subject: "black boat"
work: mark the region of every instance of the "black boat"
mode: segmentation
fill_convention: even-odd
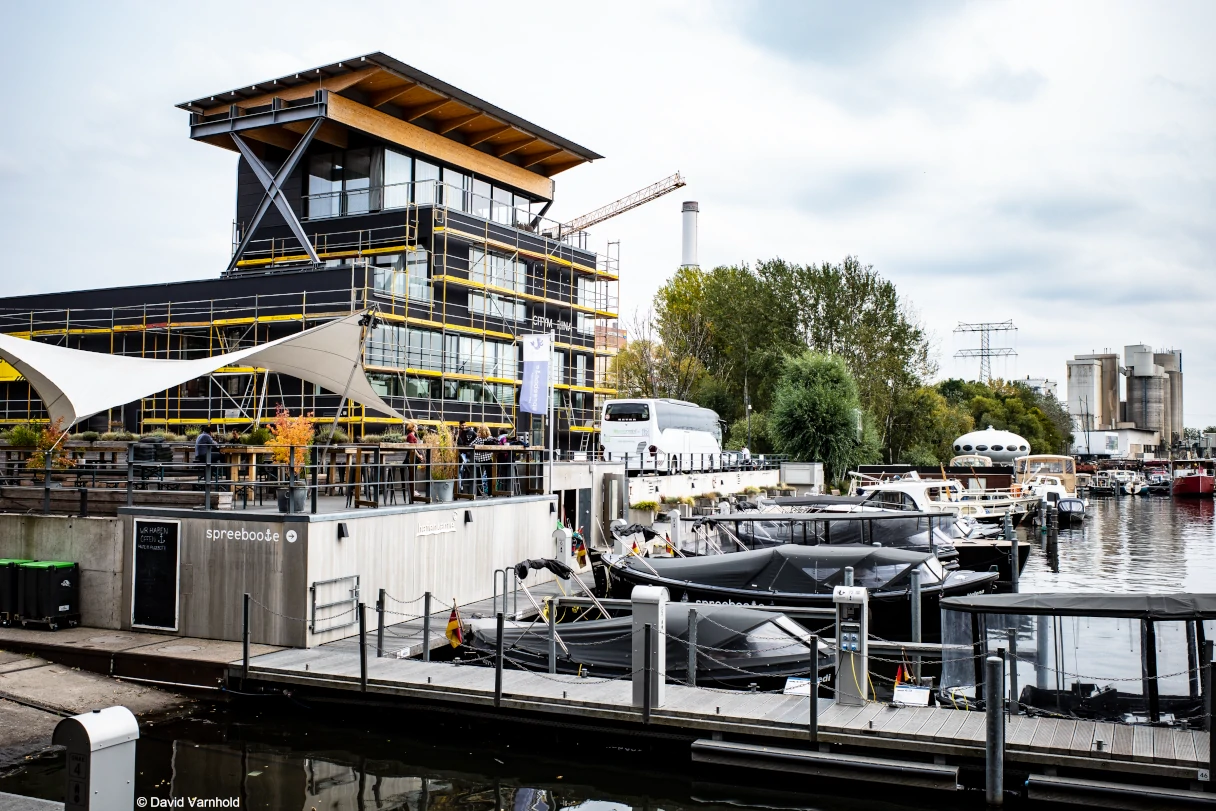
[[[766,683],[766,688],[780,686],[779,682],[790,676],[806,676],[809,671],[809,634],[805,629],[782,614],[734,606],[697,606],[696,642],[698,646],[697,683],[744,687],[751,683]],[[556,661],[558,671],[610,678],[625,675],[632,670],[632,617],[631,616],[557,624]],[[504,625],[504,657],[515,665],[544,672],[549,664],[549,629],[544,622],[509,622]],[[666,614],[666,671],[671,681],[687,681],[688,667],[689,604],[670,602]],[[486,654],[495,650],[496,620],[471,620],[468,646]],[[828,671],[835,662],[826,644],[820,641],[818,658],[821,671]]]
[[[833,608],[833,588],[845,583],[846,566],[853,569],[854,584],[870,589],[871,633],[889,639],[908,639],[910,628],[911,571],[919,569],[922,594],[922,630],[926,637],[936,636],[940,629],[938,603],[941,597],[986,593],[993,589],[998,578],[997,572],[947,571],[931,553],[870,546],[801,545],[789,544],[771,548],[701,557],[643,559],[635,555],[603,555],[612,597],[628,597],[636,585],[665,586],[673,600],[713,604]]]
[[[1057,502],[1058,520],[1061,525],[1066,525],[1079,524],[1083,522],[1085,515],[1085,503],[1079,498],[1065,497],[1067,498],[1060,498]]]

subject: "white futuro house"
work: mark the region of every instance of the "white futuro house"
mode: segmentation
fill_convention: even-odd
[[[956,439],[953,444],[953,449],[956,454],[977,454],[990,458],[994,464],[1011,464],[1015,458],[1027,455],[1030,451],[1029,443],[1025,438],[1008,431],[994,429],[991,425],[986,430],[970,432]]]

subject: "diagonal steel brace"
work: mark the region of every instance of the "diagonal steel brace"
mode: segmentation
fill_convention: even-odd
[[[245,252],[259,224],[273,203],[278,209],[295,236],[314,263],[320,263],[319,258],[299,220],[282,191],[282,186],[295,168],[323,122],[323,118],[317,118],[301,139],[293,148],[279,170],[273,176],[239,135],[232,133],[231,137],[265,189],[265,193],[236,252],[231,260],[227,270],[232,271]]]

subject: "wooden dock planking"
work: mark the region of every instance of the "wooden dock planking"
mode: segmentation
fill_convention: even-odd
[[[1143,726],[1133,726],[1132,755],[1131,760],[1144,761],[1153,761],[1153,743],[1154,737],[1152,728]]]
[[[913,737],[925,739],[933,739],[942,728],[952,717],[948,712],[943,711],[935,713],[927,718],[917,730],[913,731],[909,730],[907,734]]]
[[[964,744],[973,745],[977,743],[982,744],[986,736],[986,714],[981,712],[968,712],[964,722],[955,734],[956,741]]]
[[[1007,721],[1006,728],[1006,746],[1010,749],[1028,749],[1037,726],[1036,719],[1025,716],[1014,716]]]
[[[1054,754],[1066,755],[1070,753],[1070,749],[1077,725],[1077,721],[1059,719],[1050,741],[1047,746],[1047,751]]]
[[[965,711],[955,710],[951,712],[953,717],[947,718],[945,723],[940,727],[934,736],[934,740],[945,742],[949,742],[953,740],[958,730],[972,713]]]
[[[882,712],[884,705],[873,703],[865,705],[860,713],[855,716],[846,724],[841,727],[843,730],[853,732],[867,732],[872,731],[871,722]]]
[[[1111,759],[1131,760],[1133,752],[1132,748],[1133,732],[1132,727],[1124,725],[1116,725],[1114,728],[1113,745],[1111,747]]]
[[[1194,732],[1189,730],[1182,730],[1177,740],[1175,755],[1179,764],[1184,765],[1197,762]]]
[[[1199,764],[1206,766],[1209,762],[1209,758],[1210,732],[1204,731],[1193,731],[1193,735],[1196,753],[1196,758]]]
[[[1067,753],[1076,757],[1088,757],[1092,750],[1094,736],[1097,724],[1091,721],[1077,721]]]
[[[1105,759],[1110,759],[1114,740],[1114,732],[1115,726],[1111,723],[1101,722],[1096,724],[1091,743],[1091,755],[1098,758]],[[1098,742],[1102,741],[1102,749],[1098,750]]]

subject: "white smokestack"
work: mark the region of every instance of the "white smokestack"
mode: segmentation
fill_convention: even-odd
[[[699,203],[695,201],[684,201],[682,212],[683,223],[682,246],[682,258],[681,267],[698,267],[697,248],[697,221],[699,209]]]

